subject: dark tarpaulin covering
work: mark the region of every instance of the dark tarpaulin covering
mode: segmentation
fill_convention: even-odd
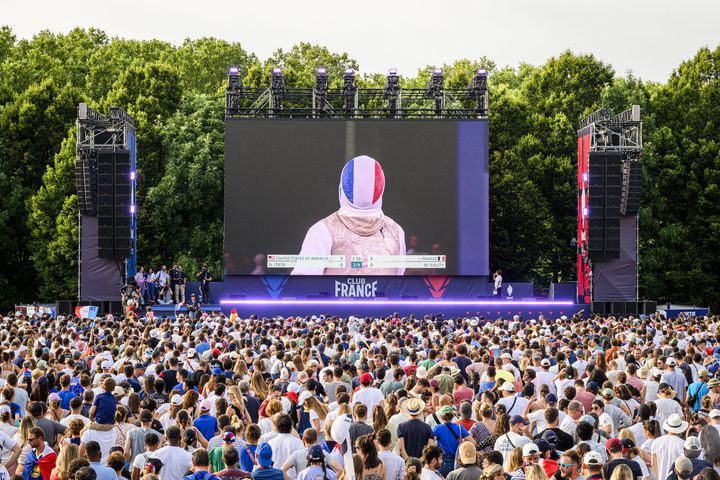
[[[621,217],[620,226],[620,255],[618,259],[611,259],[601,262],[595,262],[593,269],[593,301],[637,301],[637,216],[631,216]]]
[[[80,301],[116,301],[120,299],[120,290],[123,284],[122,261],[98,257],[98,231],[97,216],[80,216],[81,238],[80,279]]]

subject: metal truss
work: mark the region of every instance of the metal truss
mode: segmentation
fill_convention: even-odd
[[[428,89],[401,89],[396,96],[388,98],[383,88],[358,88],[350,95],[344,94],[342,89],[331,89],[320,92],[314,88],[285,88],[280,95],[271,89],[239,89],[227,88],[226,93],[225,112],[226,118],[238,117],[249,118],[335,118],[342,119],[385,118],[408,119],[437,118],[472,119],[487,119],[489,111],[489,96],[487,90],[480,91],[469,88],[465,89],[444,89],[441,95]]]
[[[617,115],[613,115],[611,109],[603,108],[598,110],[581,121],[579,125],[580,130],[589,130],[591,140],[590,145],[590,151],[617,151],[626,152],[632,156],[642,152],[643,148],[641,114],[639,105],[634,105],[633,107]]]
[[[111,108],[108,117],[101,114],[86,104],[81,103],[78,108],[78,117],[76,123],[76,150],[79,155],[105,150],[128,149],[128,133],[135,130],[133,119],[121,108],[117,107]]]

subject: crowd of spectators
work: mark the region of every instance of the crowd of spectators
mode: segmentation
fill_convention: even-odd
[[[385,318],[332,317],[240,318],[235,311],[168,318],[108,315],[95,319],[8,314],[0,322],[0,479],[87,480],[207,480],[252,478],[256,480],[661,480],[720,479],[720,334],[717,317],[575,317],[489,320],[479,317],[451,319],[392,315]]]

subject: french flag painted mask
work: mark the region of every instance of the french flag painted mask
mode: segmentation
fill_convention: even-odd
[[[381,165],[373,158],[363,155],[351,159],[344,167],[341,174],[339,193],[341,206],[346,209],[359,212],[374,212],[380,210],[382,206],[382,197],[385,186],[385,177]]]

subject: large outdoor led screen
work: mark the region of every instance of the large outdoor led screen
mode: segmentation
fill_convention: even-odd
[[[225,135],[225,213],[224,266],[226,274],[359,275],[488,275],[488,143],[487,121],[481,120],[405,120],[258,119],[227,119]]]

